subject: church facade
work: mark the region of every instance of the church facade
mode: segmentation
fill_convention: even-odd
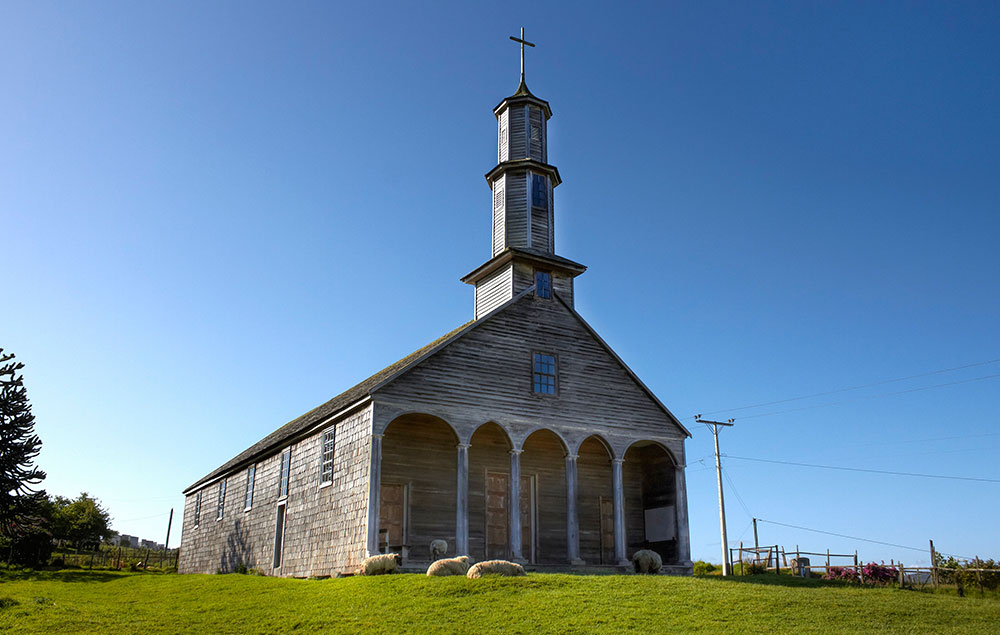
[[[179,568],[182,573],[232,571],[241,564],[272,575],[306,577],[352,572],[368,554],[401,552],[406,567],[426,565],[431,540],[446,540],[449,555],[469,554],[475,560],[506,558],[541,567],[623,566],[638,548],[659,551],[668,571],[691,572],[683,450],[688,431],[574,309],[574,279],[587,268],[554,253],[554,191],[561,181],[558,170],[548,162],[547,129],[551,107],[529,91],[522,77],[517,91],[494,108],[498,126],[497,166],[485,175],[492,192],[492,257],[462,279],[474,287],[474,319],[280,428],[186,489]]]

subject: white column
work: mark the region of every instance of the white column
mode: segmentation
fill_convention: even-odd
[[[676,493],[675,506],[677,517],[677,538],[678,564],[690,567],[692,563],[690,556],[690,546],[686,489],[685,466],[675,466],[675,487]]]
[[[468,500],[468,463],[469,457],[468,452],[470,445],[466,443],[460,443],[456,446],[458,450],[457,465],[457,489],[455,555],[467,555],[469,551],[468,547],[469,533]]]
[[[511,459],[509,487],[510,491],[509,501],[509,541],[512,561],[523,561],[520,509],[520,457],[523,450],[513,449],[509,451]]]
[[[579,547],[579,529],[577,511],[577,455],[569,454],[566,457],[567,510],[567,553],[569,561],[572,565],[582,565],[586,563],[580,558]]]
[[[623,482],[623,459],[615,457],[612,461],[613,473],[613,497],[615,552],[615,559],[618,565],[629,565],[626,555],[625,518]]]
[[[371,442],[369,482],[368,517],[367,556],[375,555],[379,550],[379,526],[380,504],[380,484],[383,434],[373,434]]]

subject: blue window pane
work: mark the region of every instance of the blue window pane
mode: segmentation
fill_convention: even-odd
[[[537,394],[556,394],[555,359],[554,355],[539,353],[534,353],[533,358],[533,392]]]
[[[547,178],[541,175],[533,175],[532,182],[532,206],[547,209],[548,205]]]
[[[551,298],[551,277],[549,273],[545,272],[536,272],[536,296],[543,298]]]

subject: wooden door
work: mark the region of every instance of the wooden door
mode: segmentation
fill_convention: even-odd
[[[380,496],[380,517],[379,522],[380,534],[385,536],[385,547],[387,552],[399,551],[405,543],[405,484],[382,484]]]
[[[533,486],[533,475],[522,475],[519,500],[520,506],[520,515],[522,542],[522,555],[530,562],[534,563],[536,559],[535,548],[535,514]]]
[[[614,557],[614,530],[613,507],[613,500],[608,497],[600,497],[600,540],[601,564],[612,564]]]
[[[486,559],[504,559],[508,557],[508,531],[509,521],[508,498],[508,477],[507,473],[487,472],[486,477],[486,529]]]

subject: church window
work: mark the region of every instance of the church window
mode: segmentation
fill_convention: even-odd
[[[556,392],[556,360],[554,354],[534,352],[533,369],[533,391],[537,394],[549,394],[554,395]]]
[[[534,174],[532,177],[532,206],[544,209],[548,208],[547,178],[542,175]]]
[[[224,511],[224,507],[226,490],[227,480],[224,479],[219,482],[217,509],[217,520],[222,520]]]
[[[536,296],[538,297],[547,299],[551,297],[551,277],[548,272],[536,271],[535,276]]]
[[[321,484],[329,484],[333,482],[334,460],[335,428],[331,427],[323,433],[322,444],[321,477]]]
[[[291,448],[287,448],[281,455],[281,462],[279,486],[279,499],[288,495],[290,470]]]
[[[245,494],[245,510],[249,510],[252,506],[253,498],[256,465],[254,464],[247,468],[247,482]]]
[[[202,493],[200,490],[196,495],[195,501],[194,514],[194,526],[197,527],[200,522],[200,518],[202,499]]]

